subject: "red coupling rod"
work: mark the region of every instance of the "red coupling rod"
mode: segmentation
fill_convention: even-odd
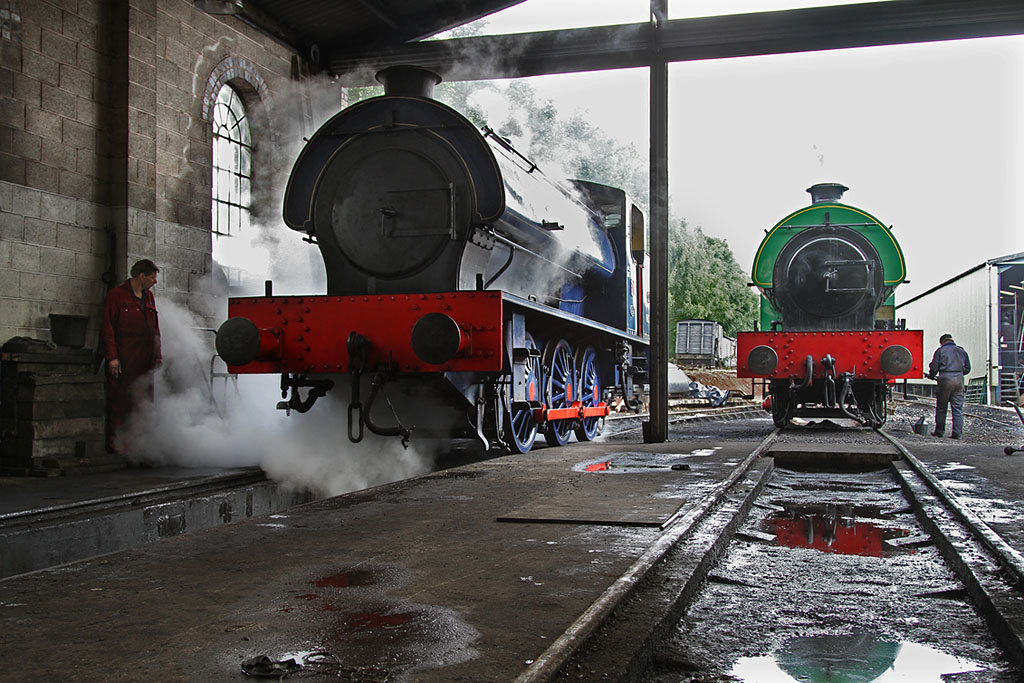
[[[568,408],[548,409],[543,406],[539,409],[534,410],[534,421],[539,424],[548,421],[571,419],[597,418],[607,416],[610,412],[605,402],[585,408],[580,401],[575,401]]]

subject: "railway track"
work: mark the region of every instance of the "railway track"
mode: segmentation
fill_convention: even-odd
[[[668,522],[660,539],[518,677],[521,682],[563,679],[677,681],[790,680],[768,676],[819,667],[834,672],[872,662],[899,673],[901,657],[915,655],[939,667],[934,676],[900,680],[940,680],[939,673],[963,672],[957,681],[1016,681],[1024,667],[1024,563],[1021,556],[956,499],[903,444],[884,432],[846,429],[838,432],[774,430],[708,497]],[[829,469],[814,469],[815,462],[829,462]]]
[[[719,407],[710,406],[706,401],[696,401],[670,405],[668,413],[668,424],[710,421],[720,421],[758,417],[768,418],[769,414],[758,405],[752,402],[731,402]],[[642,429],[641,422],[650,418],[648,413],[623,413],[607,416],[603,434],[610,436],[628,434]]]

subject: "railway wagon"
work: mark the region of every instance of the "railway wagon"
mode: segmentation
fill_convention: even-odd
[[[813,203],[790,214],[768,230],[756,253],[752,269],[752,282],[761,291],[761,317],[758,331],[737,334],[737,376],[767,380],[771,390],[764,403],[777,426],[785,426],[793,417],[847,417],[877,428],[885,422],[892,383],[898,379],[923,377],[923,331],[909,329],[894,317],[895,289],[906,280],[905,258],[892,230],[866,211],[839,201],[848,188],[838,183],[821,183],[808,188]]]
[[[378,74],[386,93],[342,109],[311,137],[294,164],[284,196],[284,222],[320,248],[327,275],[327,293],[304,296],[274,296],[270,284],[264,296],[230,298],[228,319],[217,332],[217,349],[232,373],[280,373],[284,410],[306,412],[326,392],[340,393],[347,402],[348,437],[359,442],[365,430],[409,441],[413,434],[445,438],[474,435],[489,446],[498,444],[518,453],[529,451],[540,431],[551,446],[598,436],[613,394],[632,400],[634,383],[645,379],[649,342],[645,215],[622,190],[586,181],[555,182],[507,140],[488,128],[480,130],[458,112],[431,97],[439,76],[419,67],[391,67]]]
[[[722,326],[718,322],[700,319],[677,320],[676,331],[675,358],[678,363],[690,366],[723,367],[735,367],[735,339],[724,335]]]

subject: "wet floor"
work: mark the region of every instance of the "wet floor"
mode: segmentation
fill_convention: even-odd
[[[477,635],[453,610],[397,598],[392,595],[412,578],[405,569],[385,564],[368,563],[328,568],[310,575],[283,576],[277,583],[267,586],[256,601],[238,606],[236,624],[210,649],[226,659],[220,669],[263,678],[277,678],[292,674],[363,681],[403,680],[419,669],[464,661],[476,655],[471,646]],[[210,679],[212,670],[192,670],[194,680]]]
[[[1020,680],[965,597],[966,593],[916,520],[905,499],[886,471],[859,473],[801,473],[777,470],[691,607],[657,653],[649,681],[773,683],[777,681],[883,682],[904,681],[1008,682]]]

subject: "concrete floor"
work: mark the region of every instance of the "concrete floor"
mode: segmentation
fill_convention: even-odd
[[[22,662],[32,678],[71,680],[232,680],[242,678],[241,663],[257,656],[304,659],[327,676],[347,675],[358,680],[510,680],[538,655],[660,535],[658,524],[680,508],[697,504],[773,427],[768,419],[675,426],[671,443],[636,444],[637,436],[503,457],[309,504],[276,515],[252,519],[110,555],[0,581],[0,654],[8,664]],[[972,476],[980,498],[995,492],[1012,507],[1024,498],[1023,458],[1007,458],[998,448],[948,440],[909,445],[942,478]],[[1022,551],[1019,514],[1002,517],[1010,542]],[[965,463],[974,469],[948,468],[950,462]]]
[[[713,487],[761,438],[755,435],[714,445],[704,438],[651,446],[632,443],[580,444],[491,460],[302,506],[268,518],[250,520],[108,556],[9,579],[0,584],[0,657],[31,663],[33,675],[66,679],[224,680],[241,677],[240,662],[262,654],[276,660],[305,653],[327,652],[361,675],[414,673],[418,680],[508,680],[545,649],[660,534],[657,524]],[[643,454],[660,467],[584,471],[625,452]],[[496,521],[498,517],[549,519],[545,522]],[[672,463],[690,464],[689,470],[670,469]],[[644,457],[630,456],[636,466]]]

